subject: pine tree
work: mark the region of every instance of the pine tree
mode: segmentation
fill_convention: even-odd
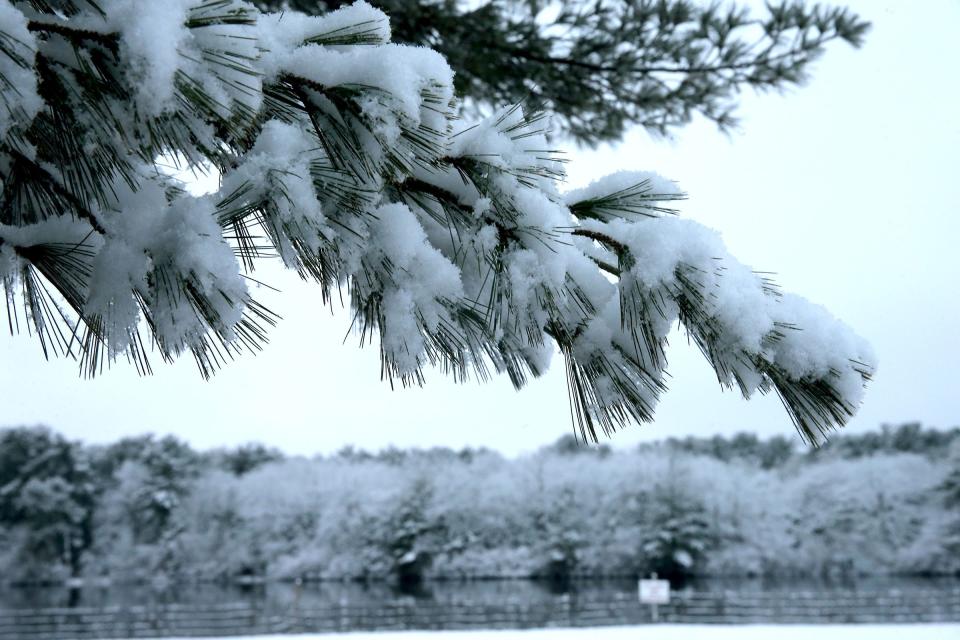
[[[870,25],[848,10],[789,0],[768,3],[762,17],[737,4],[680,0],[581,1],[499,0],[465,4],[454,0],[376,0],[373,4],[391,16],[393,41],[429,47],[443,54],[454,71],[457,94],[468,97],[474,107],[489,109],[520,102],[548,105],[562,131],[587,146],[620,139],[629,126],[640,125],[658,134],[666,134],[700,114],[726,130],[736,125],[735,112],[738,94],[747,86],[764,92],[802,83],[808,76],[810,66],[833,40],[859,46]],[[285,5],[308,14],[329,11],[346,4],[343,0],[255,0],[260,7],[276,10]]]
[[[69,442],[60,435],[43,428],[20,428],[0,431],[0,535],[5,528],[11,535],[4,545],[17,559],[16,571],[7,578],[40,580],[63,579],[80,574],[85,557],[93,542],[93,516],[98,494],[88,455],[79,444]]]
[[[653,173],[618,173],[581,190],[560,194],[564,164],[546,140],[547,115],[515,105],[471,125],[459,123],[451,69],[439,53],[391,43],[388,16],[362,1],[317,18],[290,11],[266,14],[239,0],[172,0],[158,4],[128,0],[0,1],[0,153],[3,188],[0,227],[0,264],[11,330],[24,327],[38,337],[45,354],[77,357],[84,375],[94,375],[118,358],[128,358],[141,372],[149,372],[151,353],[168,362],[189,351],[205,377],[240,351],[260,349],[276,316],[252,298],[248,286],[257,265],[272,258],[314,282],[326,303],[345,290],[363,340],[379,337],[383,376],[407,384],[423,382],[423,368],[432,364],[459,380],[505,372],[517,387],[546,369],[555,348],[564,356],[574,421],[585,439],[651,417],[664,383],[666,338],[674,322],[682,322],[726,387],[779,394],[801,433],[813,440],[853,415],[874,365],[869,347],[823,309],[786,293],[729,256],[716,233],[675,215],[669,205],[684,196],[674,184]],[[188,169],[220,173],[220,189],[216,193],[193,197],[161,167],[172,159]]]

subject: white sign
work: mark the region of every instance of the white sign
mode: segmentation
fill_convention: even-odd
[[[640,603],[653,604],[668,604],[670,601],[670,583],[666,580],[654,580],[640,579],[638,585]]]

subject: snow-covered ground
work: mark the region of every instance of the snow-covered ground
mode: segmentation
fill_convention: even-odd
[[[232,637],[207,639],[212,640],[478,640],[573,640],[583,638],[594,640],[847,640],[960,640],[960,624],[924,624],[880,625],[853,624],[849,625],[670,625],[588,628],[479,631],[446,631],[376,632]],[[188,640],[172,638],[168,640]]]

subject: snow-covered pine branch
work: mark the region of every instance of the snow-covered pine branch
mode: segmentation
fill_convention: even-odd
[[[682,196],[673,184],[653,174],[622,173],[562,196],[563,167],[545,137],[546,117],[514,106],[470,127],[458,123],[450,67],[432,50],[391,44],[388,17],[363,1],[318,18],[289,12],[264,14],[236,0],[97,0],[0,2],[0,158],[3,183],[0,260],[11,330],[24,326],[39,337],[45,353],[76,356],[89,376],[121,356],[149,372],[148,351],[170,360],[189,350],[206,376],[238,350],[260,348],[275,317],[250,297],[245,276],[263,259],[276,259],[318,285],[327,302],[336,288],[348,290],[357,326],[365,337],[378,336],[385,376],[419,384],[424,367],[434,364],[459,379],[505,371],[517,387],[546,370],[557,347],[565,357],[573,417],[585,439],[651,417],[664,384],[666,335],[677,320],[686,327],[725,386],[779,393],[802,434],[813,441],[854,414],[874,365],[869,347],[821,308],[786,294],[730,257],[714,232],[672,214],[668,202]],[[212,167],[222,175],[219,192],[195,198],[159,168],[160,159],[173,157],[200,171]]]

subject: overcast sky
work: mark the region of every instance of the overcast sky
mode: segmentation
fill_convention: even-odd
[[[691,195],[681,213],[720,230],[733,255],[757,269],[776,272],[781,286],[824,305],[871,341],[881,364],[862,409],[847,430],[862,431],[911,419],[942,428],[960,424],[960,341],[957,248],[960,243],[960,128],[957,74],[960,1],[929,0],[923,3],[863,1],[847,3],[875,24],[862,50],[836,45],[817,63],[811,84],[783,95],[743,95],[740,131],[726,137],[708,123],[696,122],[665,142],[634,130],[621,144],[592,151],[570,149],[570,187],[576,187],[617,169],[651,169],[675,180]],[[349,314],[324,309],[317,289],[285,275],[268,274],[284,295],[261,296],[284,317],[263,354],[240,359],[210,382],[203,382],[189,358],[143,379],[122,363],[95,381],[80,380],[74,361],[44,362],[38,344],[26,336],[0,336],[2,400],[0,425],[44,423],[74,438],[101,443],[141,432],[173,433],[202,448],[257,440],[299,454],[333,451],[349,443],[374,450],[387,446],[487,446],[512,454],[551,442],[571,429],[561,358],[546,376],[516,393],[505,378],[486,384],[455,385],[430,371],[426,388],[394,391],[380,381],[377,348],[359,349],[357,337],[347,337]],[[677,333],[669,353],[673,380],[653,424],[630,427],[609,441],[616,447],[668,436],[727,434],[742,430],[793,436],[793,427],[775,395],[744,402],[734,393],[721,391],[698,352]]]

